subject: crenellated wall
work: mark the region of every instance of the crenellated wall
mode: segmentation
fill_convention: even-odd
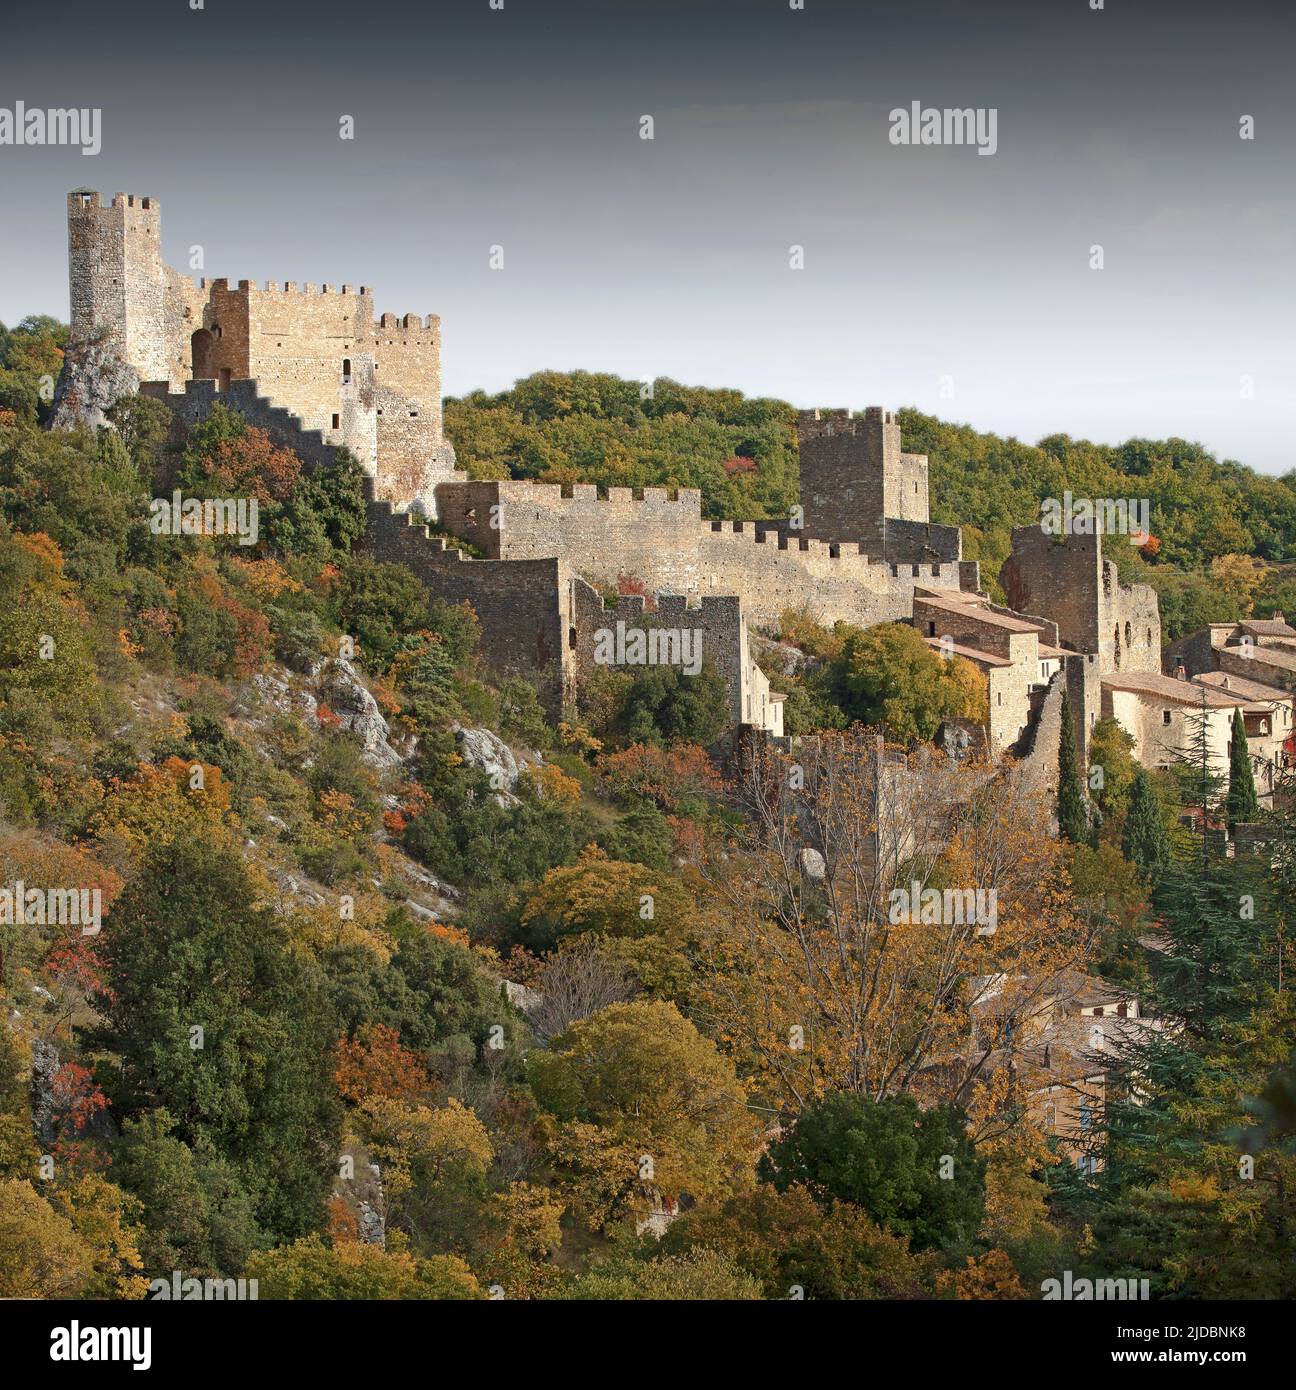
[[[562,554],[574,570],[594,583],[614,586],[620,577],[634,577],[648,589],[681,592],[695,597],[729,593],[741,598],[749,621],[772,627],[789,608],[805,608],[828,625],[840,619],[863,624],[909,616],[915,583],[953,590],[968,582],[969,572],[958,563],[935,561],[896,566],[873,559],[857,544],[834,544],[769,523],[703,522],[698,491],[645,488],[637,497],[629,489],[613,488],[602,498],[593,485],[578,485],[566,492],[556,484],[505,481],[444,484],[436,488],[437,516],[444,527],[494,559],[523,559]]]
[[[575,664],[572,646],[571,577],[567,564],[555,557],[529,560],[476,560],[447,545],[445,538],[430,536],[427,527],[412,513],[395,511],[389,502],[373,502],[363,548],[378,561],[404,564],[426,583],[433,595],[452,603],[469,602],[481,626],[481,654],[486,667],[497,677],[519,676],[533,682],[549,715],[558,719],[564,704],[573,697]]]
[[[222,390],[238,379],[255,378],[258,394],[298,415],[304,428],[352,451],[375,481],[377,495],[405,508],[415,503],[431,514],[435,483],[457,477],[452,449],[443,437],[440,374],[441,329],[437,316],[375,314],[371,288],[267,281],[192,280],[163,263],[160,244],[160,207],[156,199],[118,193],[106,208],[93,190],[77,190],[68,197],[69,261],[73,345],[105,339],[143,381],[167,383],[172,390],[191,380],[214,380]]]

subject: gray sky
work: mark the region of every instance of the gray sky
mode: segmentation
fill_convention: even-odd
[[[103,107],[103,152],[0,147],[0,320],[67,311],[64,194],[77,185],[155,195],[162,203],[164,251],[181,268],[201,243],[207,276],[374,284],[380,309],[443,316],[445,392],[502,388],[535,369],[580,367],[738,388],[803,404],[910,405],[1028,440],[1056,430],[1112,443],[1132,435],[1180,435],[1269,472],[1296,467],[1288,437],[1296,396],[1293,273],[1296,6],[1277,0],[1111,0],[1097,13],[1085,1],[809,0],[796,12],[783,0],[528,0],[337,4],[167,0],[106,5],[69,0],[56,13],[24,6],[6,15],[0,105]],[[995,107],[998,151],[892,145],[888,112],[916,100],[929,107]],[[341,115],[355,117],[355,141],[337,138]],[[1238,139],[1241,116],[1255,117],[1255,141]],[[655,139],[639,139],[641,115],[654,116]],[[789,269],[791,245],[804,246],[805,269]],[[504,247],[504,269],[488,269],[490,246]],[[1103,246],[1105,269],[1088,268],[1093,244]]]

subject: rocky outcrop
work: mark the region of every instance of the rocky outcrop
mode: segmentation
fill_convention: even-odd
[[[373,695],[364,684],[351,662],[342,656],[327,661],[320,674],[317,690],[319,704],[328,708],[339,718],[342,727],[354,733],[359,738],[364,758],[379,769],[395,768],[401,764],[402,756],[389,744],[390,728]]]
[[[254,675],[250,683],[263,705],[276,714],[295,714],[313,725],[316,715],[317,701],[310,692],[296,689],[279,669]],[[259,728],[265,721],[247,712],[248,722],[252,728]]]
[[[256,698],[245,704],[241,712],[252,729],[264,727],[268,720],[254,711],[257,704],[273,714],[295,714],[313,728],[319,727],[321,707],[335,715],[342,727],[358,736],[363,758],[381,772],[400,767],[404,755],[390,744],[391,730],[377,703],[352,663],[341,657],[310,662],[298,678],[285,667],[276,667],[253,677],[250,684]],[[301,680],[315,683],[315,692],[301,687]]]
[[[70,344],[67,348],[61,373],[55,386],[49,425],[53,429],[98,428],[106,423],[106,411],[122,397],[138,393],[139,376],[119,355],[111,343],[95,341],[81,344]]]
[[[58,1051],[54,1044],[38,1036],[31,1041],[31,1106],[33,1129],[38,1142],[44,1149],[55,1143],[57,1106],[54,1094],[54,1078],[60,1064]]]
[[[517,798],[514,794],[521,769],[513,752],[506,743],[490,730],[480,727],[464,727],[455,725],[455,734],[459,754],[468,765],[482,772],[489,778],[496,793],[496,800],[502,805],[517,805]]]

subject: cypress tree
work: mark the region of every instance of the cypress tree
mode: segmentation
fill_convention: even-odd
[[[1138,868],[1145,879],[1155,879],[1170,859],[1169,845],[1162,817],[1161,807],[1145,769],[1140,767],[1137,771],[1132,785],[1122,840],[1122,851],[1126,859]]]
[[[1241,708],[1234,710],[1230,759],[1229,785],[1226,802],[1226,817],[1230,830],[1238,822],[1246,823],[1254,821],[1258,814],[1258,801],[1250,761],[1248,744]]]
[[[1059,750],[1059,776],[1057,800],[1057,814],[1059,833],[1066,839],[1076,844],[1087,843],[1089,838],[1089,822],[1078,764],[1069,693],[1064,687],[1061,706],[1061,726]]]

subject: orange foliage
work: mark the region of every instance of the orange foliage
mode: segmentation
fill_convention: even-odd
[[[343,1198],[334,1196],[327,1204],[328,1219],[327,1226],[327,1234],[334,1244],[359,1241],[360,1235],[359,1218]]]
[[[63,573],[63,555],[57,542],[43,531],[31,533],[16,533],[13,537],[13,542],[37,558],[50,578],[61,577]]]
[[[371,1024],[361,1028],[353,1040],[341,1039],[336,1048],[337,1059],[333,1075],[340,1095],[350,1103],[357,1104],[373,1098],[408,1099],[426,1090],[429,1086],[425,1057],[404,1047],[396,1030],[381,1024]]]
[[[581,798],[581,783],[552,764],[543,764],[526,770],[522,777],[523,786],[533,792],[538,799],[551,801],[563,809],[570,810],[578,804]]]
[[[231,555],[227,561],[242,583],[259,599],[274,599],[285,593],[296,593],[301,591],[303,586],[284,571],[278,561],[269,557],[250,560]]]
[[[173,755],[160,766],[141,764],[133,777],[126,781],[114,781],[101,808],[91,821],[91,834],[102,844],[117,841],[131,856],[141,853],[147,846],[175,839],[197,820],[212,827],[225,824],[230,818],[230,794],[219,766],[198,762],[191,763]]]
[[[301,473],[301,460],[289,449],[276,447],[265,432],[251,425],[239,438],[220,441],[215,458],[208,464],[207,475],[228,497],[241,490],[246,490],[263,504],[287,499],[296,487]]]
[[[470,938],[466,930],[441,921],[435,921],[427,924],[426,933],[460,946],[467,947],[471,945]]]
[[[675,810],[685,795],[716,791],[721,780],[704,748],[694,744],[683,744],[667,749],[651,745],[635,744],[622,751],[604,755],[598,761],[599,770],[615,790],[649,798],[666,810]]]

